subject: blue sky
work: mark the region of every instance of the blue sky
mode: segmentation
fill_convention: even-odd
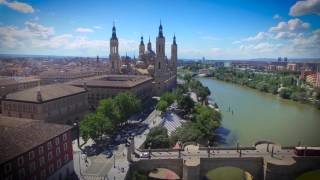
[[[234,59],[267,58],[275,58],[279,56],[286,56],[290,58],[310,57],[308,58],[320,57],[320,0],[295,1],[291,0],[234,0],[196,1],[178,0],[126,1],[122,0],[112,1],[56,0],[52,1],[30,0],[20,0],[16,1],[0,0],[0,53],[55,55],[90,56],[107,56],[109,52],[109,39],[111,35],[112,22],[115,21],[118,37],[120,41],[119,48],[122,56],[127,52],[129,56],[138,55],[138,45],[142,34],[147,42],[149,35],[154,46],[160,19],[163,25],[167,44],[167,55],[170,56],[170,46],[174,32],[177,36],[178,50],[178,57],[183,58],[200,58],[204,56],[208,59]]]

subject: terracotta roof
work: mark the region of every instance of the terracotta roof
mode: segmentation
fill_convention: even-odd
[[[77,94],[83,92],[87,91],[86,90],[82,88],[69,85],[65,84],[52,84],[50,85],[40,86],[40,90],[42,99],[42,103],[43,102],[58,98],[72,95]],[[13,93],[7,95],[5,99],[6,100],[26,101],[29,102],[39,102],[37,99],[37,93],[39,89],[39,87],[33,87],[35,88],[28,89]]]
[[[80,80],[76,80],[69,83],[72,85],[79,86],[83,86],[83,85],[85,81],[88,87],[92,86],[103,87],[108,87],[113,88],[111,87],[118,88],[130,88],[138,85],[150,80],[152,80],[152,77],[148,76],[132,75],[106,75],[102,76],[87,78]]]
[[[0,116],[0,164],[1,164],[21,154],[26,152],[51,139],[67,131],[72,128],[71,126],[49,123],[40,120],[36,120],[17,118],[12,117]]]

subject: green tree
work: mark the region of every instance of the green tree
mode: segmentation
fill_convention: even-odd
[[[101,114],[99,113],[97,114],[93,113],[89,113],[85,118],[80,124],[80,130],[82,138],[86,141],[90,138],[94,140],[96,142],[100,140],[102,136],[102,135],[106,135],[111,134],[114,132],[114,127],[112,123],[109,118],[105,117]]]
[[[193,108],[194,108],[195,104],[193,100],[192,100],[190,96],[186,95],[182,96],[177,99],[178,107],[183,110],[187,113],[190,113]]]
[[[163,127],[155,127],[151,129],[148,135],[147,136],[145,143],[145,148],[148,148],[150,143],[151,143],[151,147],[152,149],[161,148],[169,148],[170,146],[170,141],[168,135],[167,129]]]
[[[163,100],[167,102],[168,104],[169,105],[170,105],[174,102],[175,98],[174,94],[169,92],[167,92],[163,94],[160,98],[160,100]]]
[[[194,112],[194,116],[193,121],[195,125],[202,133],[206,138],[211,139],[214,137],[214,132],[219,126],[220,128],[221,118],[221,114],[217,111],[206,106],[199,106],[195,108]]]
[[[207,101],[207,98],[211,93],[208,87],[204,87],[202,86],[196,89],[196,93],[198,97],[202,103],[205,101]]]
[[[263,81],[261,82],[259,82],[256,86],[258,90],[264,92],[268,92],[269,87],[268,89],[269,84]]]
[[[156,109],[162,112],[165,112],[168,107],[168,105],[167,101],[163,100],[161,100],[157,103],[156,108]]]
[[[121,123],[120,118],[120,112],[116,105],[115,101],[113,99],[109,98],[100,101],[100,104],[97,109],[96,112],[102,114],[104,116],[109,118],[113,123],[116,127]]]
[[[178,127],[175,132],[171,135],[171,144],[173,144],[178,141],[181,141],[182,143],[189,142],[200,142],[204,135],[193,123],[189,122],[187,123],[182,124],[182,126]]]
[[[279,93],[280,97],[284,98],[285,99],[290,99],[292,92],[292,90],[288,88],[282,88]]]
[[[116,107],[119,114],[120,123],[122,123],[126,122],[129,117],[139,112],[141,108],[141,105],[140,100],[138,100],[135,96],[130,93],[125,92],[117,95],[114,99],[115,107]]]

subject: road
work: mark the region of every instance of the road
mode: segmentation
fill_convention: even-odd
[[[85,160],[85,155],[80,153],[81,152],[77,145],[75,140],[73,144],[74,154],[74,164],[75,170],[78,175],[80,179],[93,179],[91,180],[98,179],[124,179],[127,173],[128,168],[129,164],[126,157],[127,153],[127,149],[124,144],[119,145],[113,152],[113,156],[111,158],[107,158],[105,154],[100,154],[96,156],[92,156],[87,158],[88,162],[88,165],[86,165]],[[158,114],[160,114],[154,109],[149,115],[143,122],[149,125],[149,129],[148,129],[141,135],[135,137],[135,142],[136,148],[140,147],[146,139],[146,135],[148,134],[150,129],[154,127],[159,125],[162,121]],[[90,141],[85,145],[90,145],[94,142]],[[79,144],[83,143],[82,139]]]

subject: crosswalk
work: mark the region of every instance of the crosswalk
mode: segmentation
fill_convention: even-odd
[[[170,136],[176,129],[177,128],[181,126],[181,125],[186,121],[180,118],[180,117],[173,113],[167,113],[163,119],[162,126],[166,128],[168,131],[168,135]]]

